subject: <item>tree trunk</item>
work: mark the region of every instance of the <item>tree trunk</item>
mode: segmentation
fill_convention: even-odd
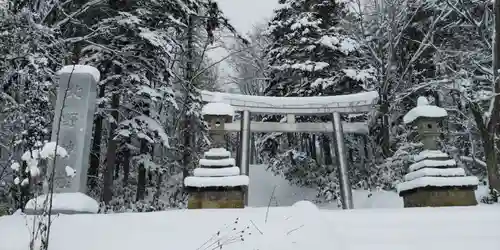
[[[19,193],[18,202],[18,206],[17,208],[24,212],[25,207],[30,198],[30,187],[32,184],[32,178],[29,171],[25,171],[28,167],[26,162],[22,160],[21,167],[22,165],[21,170],[19,173],[20,174],[19,179],[22,180],[26,178],[28,178],[29,182],[28,185],[20,185],[22,184],[17,185],[19,189],[18,195]]]
[[[146,184],[146,169],[143,162],[142,161],[139,165],[138,170],[138,179],[136,195],[136,201],[138,201],[143,200],[145,196]],[[143,139],[141,139],[140,146],[140,155],[144,155],[148,154],[147,142]]]
[[[354,149],[350,148],[348,150],[348,158],[350,162],[354,162]]]
[[[477,103],[471,103],[471,111],[473,115],[480,133],[483,145],[486,161],[489,186],[493,195],[495,193],[494,190],[499,191],[500,189],[500,180],[498,172],[497,159],[497,155],[495,150],[494,137],[494,133],[491,133],[485,125],[483,119],[481,109]],[[494,196],[495,201],[498,201],[496,196]]]
[[[113,175],[116,164],[116,154],[118,147],[118,141],[114,139],[119,119],[119,115],[118,110],[120,102],[120,98],[119,93],[113,93],[112,97],[111,106],[111,116],[113,117],[114,121],[110,123],[110,127],[108,145],[106,157],[107,161],[106,164],[106,168],[104,173],[103,184],[103,193],[102,198],[105,204],[109,204],[112,199]]]
[[[94,133],[92,143],[92,147],[90,157],[90,163],[88,171],[88,178],[87,176],[88,181],[89,191],[96,191],[98,184],[98,177],[100,161],[101,146],[103,117],[99,114],[94,120]],[[98,97],[103,98],[105,94],[105,86],[100,84],[99,89],[99,93]],[[103,108],[103,104],[99,104],[99,108]]]
[[[117,153],[116,159],[117,157],[114,170],[113,182],[114,180],[118,180],[120,172],[120,165],[122,165],[121,161],[120,160],[120,153],[119,155],[117,151],[116,155]]]
[[[331,152],[332,152],[331,149],[330,140],[328,136],[323,136],[322,144],[323,152],[324,164],[327,165],[333,165],[333,158]]]
[[[125,188],[128,184],[128,183],[130,172],[130,158],[131,154],[127,144],[123,152],[123,163],[122,161],[123,167],[123,178],[122,183],[123,181],[123,185]]]
[[[493,76],[494,94],[492,102],[490,104],[490,119],[486,126],[487,130],[483,137],[483,144],[485,148],[485,152],[490,190],[495,202],[498,202],[498,195],[500,191],[500,173],[498,163],[497,153],[495,147],[495,137],[498,136],[499,131],[497,129],[498,124],[500,121],[500,80],[499,76],[500,64],[500,1],[495,1],[494,5],[495,27],[494,47],[493,56]]]
[[[370,151],[369,147],[367,135],[363,135],[362,138],[363,142],[363,146],[364,158],[368,159],[370,158],[369,149]]]
[[[257,164],[258,164],[257,157],[257,153],[255,143],[255,135],[252,133],[251,132],[250,139],[250,143],[251,157],[250,164],[254,165]]]
[[[317,161],[317,157],[316,144],[316,136],[314,133],[310,138],[309,142],[312,158]]]
[[[235,161],[236,159],[236,165],[242,167],[240,166],[241,160],[241,141],[242,141],[241,137],[242,133],[241,132],[237,132],[237,143],[235,147],[236,152],[236,156]]]
[[[305,151],[308,157],[312,157],[312,153],[310,149],[311,149],[309,145],[309,135],[307,134],[303,134],[301,140],[302,150]]]
[[[162,171],[158,170],[157,172],[156,170],[157,175],[156,186],[156,191],[154,195],[154,199],[157,200],[160,198],[161,194],[161,187],[163,176],[163,175]]]
[[[388,97],[386,93],[381,94],[381,100],[380,111],[382,114],[382,124],[381,128],[382,138],[382,144],[381,146],[383,157],[386,158],[391,156],[390,143],[390,129],[391,127],[389,123],[389,105]]]
[[[187,111],[190,107],[192,101],[190,97],[193,85],[192,81],[193,79],[193,64],[194,36],[194,17],[190,13],[188,21],[187,34],[186,59],[185,78],[187,82],[185,97],[185,110],[182,128],[183,142],[182,160],[183,174],[183,179],[189,175],[189,171],[191,166],[191,154],[193,153],[191,149],[191,118]]]
[[[496,192],[499,192],[500,188],[500,180],[497,172],[497,154],[495,151],[495,147],[494,143],[493,138],[489,137],[488,139],[483,139],[484,150],[486,158],[486,161],[488,173],[488,180],[491,191],[496,190]],[[494,200],[497,201],[499,200]]]

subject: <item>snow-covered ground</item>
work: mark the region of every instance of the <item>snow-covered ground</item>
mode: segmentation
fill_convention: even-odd
[[[205,250],[209,249],[246,250],[301,250],[305,249],[328,250],[467,250],[477,249],[486,250],[496,250],[500,245],[500,210],[498,206],[487,206],[444,208],[349,210],[319,210],[309,202],[301,202],[290,207],[257,208],[213,210],[178,210],[149,213],[135,213],[88,215],[62,215],[55,218],[52,229],[49,250],[108,250],[112,249],[127,250],[148,249]],[[31,217],[20,215],[0,217],[0,250],[29,250]]]
[[[266,207],[270,202],[271,195],[272,197],[271,206],[290,206],[296,202],[302,200],[306,200],[313,201],[317,192],[313,189],[290,185],[287,180],[280,176],[276,176],[270,171],[266,170],[267,165],[250,165],[249,204],[252,207]],[[364,190],[353,190],[353,196],[354,206],[356,209],[365,208],[403,208],[403,201],[396,192],[384,191],[375,191],[371,192]],[[486,187],[480,186],[476,191],[476,196],[479,201],[481,197],[486,195],[488,191]],[[330,209],[339,209],[336,202],[331,204],[321,204],[319,208]],[[274,195],[272,195],[275,186]]]
[[[500,206],[487,206],[440,208],[409,208],[403,209],[401,200],[395,192],[375,192],[359,191],[354,191],[355,210],[332,210],[336,204],[324,206],[322,210],[306,200],[314,199],[314,190],[290,186],[286,180],[267,171],[264,165],[253,165],[250,174],[250,207],[245,209],[201,210],[177,210],[149,213],[62,215],[55,217],[52,228],[49,250],[107,250],[112,249],[127,250],[150,249],[203,250],[227,249],[232,250],[301,250],[306,249],[369,250],[469,250],[473,249],[496,250],[500,245]],[[29,250],[30,237],[36,217],[19,214],[10,216],[0,217],[0,250]],[[275,187],[274,198],[268,209],[269,199]],[[358,209],[360,208],[380,208],[378,209]]]

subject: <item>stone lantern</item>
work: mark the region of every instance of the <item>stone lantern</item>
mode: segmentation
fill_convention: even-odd
[[[448,116],[446,110],[437,106],[429,105],[428,100],[424,97],[418,97],[417,106],[408,112],[403,119],[405,123],[415,125],[419,134],[418,138],[422,141],[424,150],[412,158],[416,162],[409,166],[409,173],[404,176],[404,181],[397,186],[399,195],[403,197],[405,207],[417,207],[460,206],[466,206],[477,205],[474,191],[477,187],[478,183],[478,179],[473,176],[466,176],[464,169],[457,167],[455,160],[450,158],[447,153],[443,152],[438,148],[437,141],[439,140],[440,132],[439,123]]]
[[[419,97],[417,101],[417,107],[412,109],[404,117],[404,121],[406,124],[411,123],[417,127],[418,136],[417,138],[424,144],[424,148],[431,150],[438,150],[438,141],[441,134],[439,127],[440,122],[447,117],[447,113],[445,109],[435,106],[429,105],[428,100],[424,97]]]
[[[244,195],[249,182],[248,176],[240,174],[240,169],[235,164],[235,159],[231,157],[231,153],[224,148],[226,144],[225,137],[225,124],[233,121],[234,109],[228,104],[223,103],[219,95],[214,100],[203,107],[202,112],[204,118],[209,126],[209,133],[211,141],[211,149],[204,153],[204,158],[199,161],[200,167],[194,169],[193,176],[186,177],[184,181],[185,186],[189,194],[188,209],[213,208],[244,208]]]
[[[211,139],[211,146],[215,148],[221,147],[225,147],[225,134],[226,136],[225,127],[225,123],[229,123],[233,121],[233,116],[228,114],[219,115],[215,115],[207,113],[205,113],[205,108],[202,111],[204,120],[208,123],[209,135]],[[217,110],[217,107],[222,106],[217,103],[210,103],[204,107],[206,107]]]

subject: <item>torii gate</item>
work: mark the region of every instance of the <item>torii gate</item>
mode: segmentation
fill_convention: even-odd
[[[241,112],[242,116],[241,123],[234,123],[225,124],[225,131],[241,132],[241,156],[239,165],[242,173],[249,174],[250,138],[250,132],[298,132],[321,133],[332,132],[334,136],[335,153],[340,169],[340,184],[342,204],[343,209],[353,209],[352,193],[347,173],[348,167],[343,133],[360,133],[364,134],[368,133],[368,125],[362,122],[348,123],[341,122],[340,114],[344,113],[365,113],[373,110],[378,94],[376,91],[366,92],[347,95],[333,96],[305,97],[284,97],[254,96],[216,92],[202,91],[201,93],[203,102],[211,102],[217,97],[220,101],[231,105],[236,112]],[[332,123],[295,123],[295,115],[305,115],[312,116],[325,114],[332,114]],[[287,119],[287,123],[269,122],[259,122],[250,120],[250,113],[261,114],[286,115]],[[246,195],[246,202],[248,205],[248,195]]]

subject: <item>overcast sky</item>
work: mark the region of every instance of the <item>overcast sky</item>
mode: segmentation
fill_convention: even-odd
[[[267,19],[271,17],[273,11],[278,5],[278,0],[215,0],[218,2],[219,6],[232,25],[237,29],[239,33],[244,34],[250,31],[254,25],[267,21]],[[209,53],[209,56],[214,60],[219,60],[228,54],[224,49],[217,49]],[[220,72],[221,80],[224,81],[224,77],[231,71],[227,64],[221,62],[218,66]]]
[[[232,23],[240,32],[245,33],[251,29],[254,24],[258,23],[267,18],[271,16],[274,8],[278,6],[278,0],[216,0],[219,4],[219,6]]]

